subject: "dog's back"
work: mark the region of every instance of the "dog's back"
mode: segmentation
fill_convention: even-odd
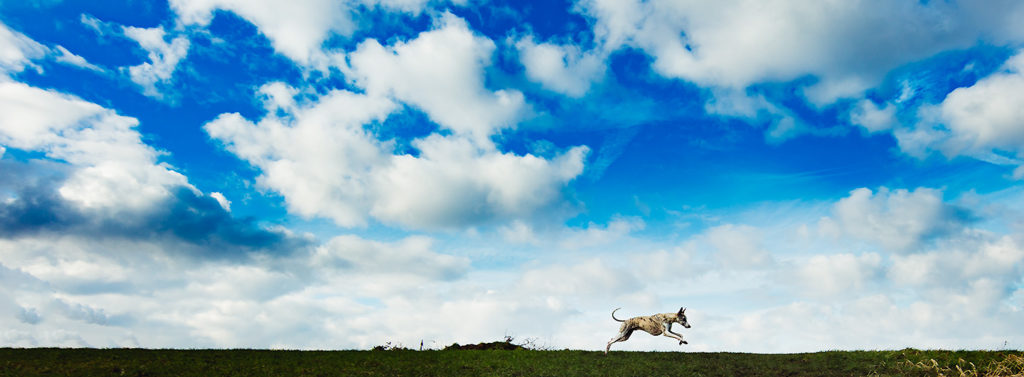
[[[664,331],[664,324],[674,320],[676,315],[672,313],[662,313],[653,315],[633,317],[626,320],[620,327],[620,332],[629,329],[638,329],[649,333],[652,335],[661,335]]]

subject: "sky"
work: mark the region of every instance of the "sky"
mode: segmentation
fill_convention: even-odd
[[[619,328],[609,314],[625,317],[686,310],[692,328],[681,330],[689,345],[638,333],[614,350],[800,352],[841,349],[1024,349],[1024,116],[1024,3],[1017,1],[789,1],[583,0],[571,1],[435,0],[192,0],[140,1],[28,0],[0,2],[0,346],[328,349],[366,349],[385,344],[431,348],[512,338],[549,349],[602,350]]]

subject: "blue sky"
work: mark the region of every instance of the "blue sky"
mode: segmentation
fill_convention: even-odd
[[[388,342],[433,347],[513,336],[553,348],[601,349],[618,328],[607,313],[620,306],[626,316],[689,309],[688,346],[646,335],[615,345],[616,349],[775,352],[916,347],[992,348],[1024,346],[1024,190],[1024,6],[1014,2],[900,1],[831,2],[549,1],[306,0],[292,2],[213,0],[104,2],[43,0],[0,3],[0,324],[0,346],[368,348]]]

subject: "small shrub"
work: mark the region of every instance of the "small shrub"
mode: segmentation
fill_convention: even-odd
[[[391,351],[408,350],[412,350],[401,345],[401,343],[393,343],[389,341],[385,344],[376,346],[371,349],[374,351]]]
[[[444,348],[444,350],[515,350],[519,349],[523,350],[528,349],[522,345],[515,344],[513,343],[514,337],[506,335],[503,341],[497,341],[486,343],[482,343],[462,345],[455,343]]]

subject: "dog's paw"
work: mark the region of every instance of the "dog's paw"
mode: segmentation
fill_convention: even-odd
[[[680,341],[679,345],[686,344],[688,344],[688,342],[684,340],[683,340],[681,341]]]

